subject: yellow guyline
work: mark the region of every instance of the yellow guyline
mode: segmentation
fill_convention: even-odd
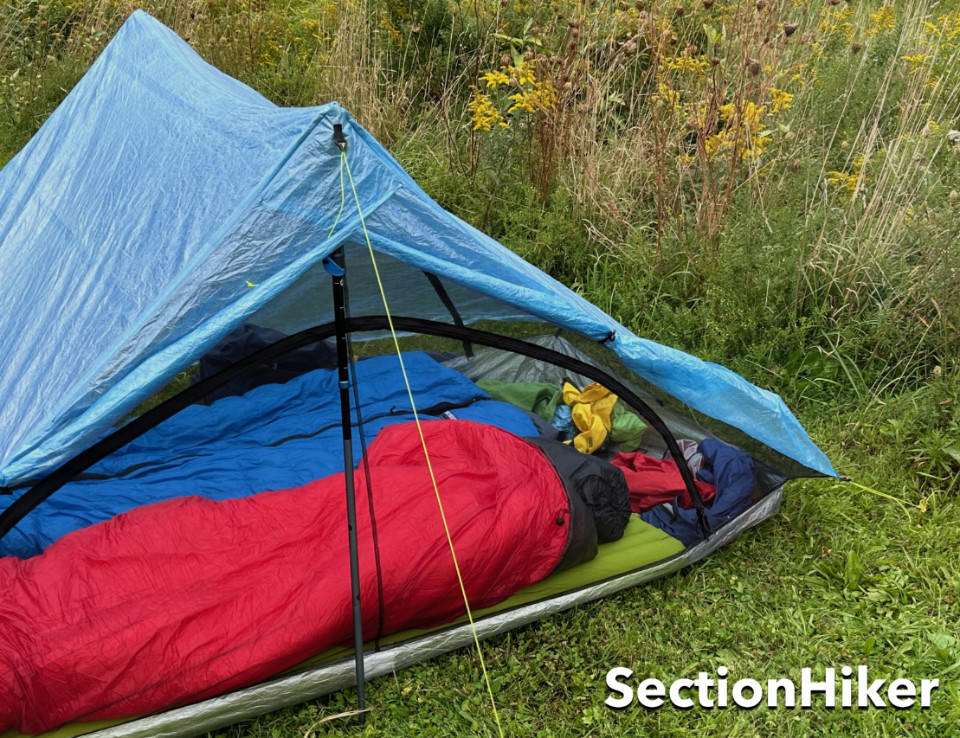
[[[499,738],[505,738],[498,713],[489,676],[487,671],[474,620],[444,509],[412,391],[403,360],[401,350],[384,289],[359,199],[345,151],[341,151],[340,162],[341,196],[341,206],[330,234],[337,223],[343,210],[344,195],[344,169],[347,174],[371,261],[403,377],[436,499],[467,615],[474,641],[487,691],[489,695]]]

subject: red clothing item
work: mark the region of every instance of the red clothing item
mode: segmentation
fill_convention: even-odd
[[[611,463],[621,469],[625,475],[630,495],[631,510],[637,513],[644,512],[663,502],[671,502],[679,496],[681,507],[689,509],[694,506],[677,465],[672,459],[656,459],[639,452],[633,453],[618,453]],[[715,486],[696,480],[696,485],[704,502],[711,500],[717,492]]]
[[[46,731],[68,721],[114,718],[147,713],[220,694],[264,679],[334,645],[352,642],[350,574],[343,473],[296,488],[223,501],[183,497],[136,508],[99,524],[69,533],[35,558],[0,558],[0,733],[11,727],[29,733]],[[570,507],[562,482],[548,459],[533,445],[498,428],[465,421],[424,422],[423,431],[471,606],[479,611],[544,578],[554,569],[566,546],[568,526],[557,524],[558,512]],[[417,429],[408,422],[383,429],[368,449],[381,562],[385,633],[448,622],[465,610]],[[378,632],[378,590],[364,464],[355,472],[364,636],[369,640]]]

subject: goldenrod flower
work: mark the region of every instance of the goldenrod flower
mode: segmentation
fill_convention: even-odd
[[[508,125],[492,102],[489,97],[478,89],[474,87],[474,94],[468,106],[471,113],[471,119],[473,123],[473,130],[490,131],[494,125],[505,127]]]
[[[771,100],[771,113],[775,114],[790,108],[792,103],[793,95],[783,90],[776,88],[770,88]]]
[[[836,186],[841,194],[850,196],[854,196],[867,178],[862,172],[862,168],[864,163],[864,157],[860,156],[853,164],[850,172],[832,171],[828,172],[827,177],[827,181],[828,185]]]
[[[910,55],[903,56],[900,58],[911,66],[910,73],[913,74],[921,70],[928,58],[927,54],[921,53],[918,53]]]
[[[672,110],[680,107],[680,94],[669,86],[663,82],[659,82],[657,94],[651,97],[652,102],[664,105]]]
[[[692,57],[687,54],[682,56],[676,56],[665,58],[665,64],[669,69],[682,72],[692,73],[701,76],[705,75],[711,66],[709,59],[703,55],[696,57]]]
[[[484,82],[487,88],[496,88],[502,85],[507,85],[509,82],[509,77],[504,73],[500,71],[490,71],[481,76],[480,80]]]
[[[895,28],[895,11],[893,5],[883,5],[876,11],[869,15],[871,26],[866,29],[866,35],[871,36],[876,35],[886,30]]]

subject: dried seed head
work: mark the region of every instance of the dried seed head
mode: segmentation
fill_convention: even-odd
[[[503,54],[500,59],[501,66],[508,66],[511,64],[512,60],[509,54]]]
[[[757,76],[761,73],[762,69],[761,64],[756,60],[752,59],[748,59],[747,67],[749,72],[752,76]]]
[[[827,0],[828,5],[835,6],[839,4],[840,4],[841,0]]]
[[[623,53],[628,56],[631,56],[637,53],[638,48],[637,43],[631,40],[623,44],[622,47]]]
[[[529,32],[532,38],[536,38],[540,34],[540,30],[538,26],[532,26]]]
[[[702,4],[703,8],[707,10],[711,9],[714,4],[714,0],[702,0]]]
[[[784,35],[788,37],[793,35],[797,29],[799,25],[792,23],[788,23],[783,26]]]
[[[762,11],[766,6],[766,4],[765,0],[756,0],[755,6],[758,11]]]
[[[710,59],[711,64],[714,66],[718,66],[721,62],[722,60],[718,57],[715,56]]]
[[[853,42],[850,47],[853,54],[857,54],[863,49],[863,45],[857,42]]]
[[[684,15],[685,11],[683,5],[679,6],[675,9],[674,14],[677,17],[681,17]]]
[[[630,10],[631,6],[626,0],[623,0],[620,4],[620,10],[623,12],[627,12]]]
[[[698,55],[699,50],[697,45],[693,44],[689,44],[685,50],[688,55],[692,57]]]

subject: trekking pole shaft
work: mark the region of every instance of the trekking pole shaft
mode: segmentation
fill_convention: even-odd
[[[358,555],[358,547],[351,425],[349,358],[346,333],[345,278],[343,270],[343,252],[341,247],[332,256],[332,261],[339,267],[340,274],[333,275],[333,304],[335,321],[338,374],[342,432],[350,564],[355,656],[355,665],[359,710],[363,711],[365,707],[363,642],[363,632]],[[365,712],[360,712],[359,719],[361,723],[365,722]]]

